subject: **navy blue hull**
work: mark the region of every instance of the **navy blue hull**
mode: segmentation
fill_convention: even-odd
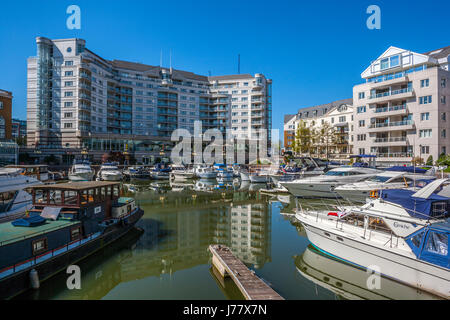
[[[31,288],[30,284],[29,273],[34,268],[38,273],[40,282],[47,280],[58,273],[66,270],[69,265],[75,264],[99,250],[107,246],[120,238],[133,228],[137,221],[142,217],[144,213],[142,209],[138,209],[136,213],[127,218],[126,222],[119,225],[108,228],[103,234],[92,240],[71,250],[54,257],[43,262],[13,274],[5,278],[0,281],[0,299],[9,299]]]

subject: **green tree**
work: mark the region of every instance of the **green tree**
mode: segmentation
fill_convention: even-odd
[[[431,166],[433,165],[433,159],[432,155],[431,155],[427,158],[426,165]]]
[[[316,133],[316,138],[318,150],[325,151],[323,152],[326,156],[327,161],[328,160],[330,147],[336,146],[338,143],[340,139],[339,135],[336,131],[328,122],[324,122],[321,127],[319,127]]]
[[[310,153],[311,151],[313,138],[312,140],[312,134],[313,130],[307,126],[306,122],[302,120],[301,120],[298,125],[297,131],[296,132],[294,136],[294,140],[292,148],[295,154],[303,153]]]

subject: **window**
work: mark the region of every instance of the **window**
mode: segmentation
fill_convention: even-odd
[[[390,65],[391,69],[393,67],[395,67],[399,65],[399,56],[398,55],[390,57]]]
[[[441,78],[441,87],[444,88],[446,87],[446,78]]]
[[[359,148],[359,153],[360,155],[365,154],[365,148]]]
[[[431,138],[432,136],[432,129],[423,129],[419,131],[419,137],[422,138]]]
[[[71,81],[66,81],[64,84],[65,87],[72,87],[73,86],[73,82]]]
[[[65,76],[73,76],[73,71],[65,71]]]
[[[365,125],[365,120],[359,120],[359,127],[364,127]]]
[[[365,93],[364,92],[360,92],[359,94],[358,92],[358,98],[360,99],[364,99],[365,97]]]
[[[429,79],[423,79],[425,80],[421,80],[420,83],[420,87],[429,87]]]
[[[442,147],[441,148],[441,153],[446,154],[446,147],[444,146]]]
[[[47,238],[43,238],[43,239],[36,240],[32,242],[33,255],[36,255],[43,252],[47,250]]]
[[[446,112],[442,112],[441,115],[441,119],[442,121],[446,121]]]
[[[64,128],[72,128],[72,123],[64,123]]]
[[[431,231],[428,237],[425,249],[430,252],[436,253],[440,255],[447,256],[448,252],[448,235],[441,233]]]
[[[389,68],[389,59],[387,58],[383,59],[382,59],[380,63],[380,68],[381,70]]]
[[[440,98],[441,104],[446,104],[446,96],[442,95],[444,96],[441,96],[441,100]]]
[[[425,154],[429,154],[429,146],[421,146],[421,153]]]
[[[421,240],[424,233],[423,231],[418,234],[412,237],[411,240],[412,244],[418,248],[420,248]]]
[[[446,138],[446,129],[442,129],[441,133],[441,137],[444,138]]]
[[[361,107],[357,107],[357,113],[362,113],[366,112],[366,106],[359,106]]]
[[[64,113],[64,118],[72,118],[73,117],[73,113],[71,112],[67,112],[69,113]]]
[[[427,113],[421,113],[421,121],[428,120],[429,120],[429,112],[425,112]]]
[[[64,96],[67,97],[72,97],[73,96],[73,92],[69,91],[68,91],[64,93]]]
[[[424,97],[419,97],[419,104],[430,104],[432,101],[432,96],[422,96]]]
[[[345,122],[346,121],[346,117],[344,116],[340,116],[339,118],[339,122]]]
[[[81,239],[81,226],[77,226],[79,227],[72,228],[71,231],[71,241],[73,241]]]
[[[65,61],[65,66],[73,66],[73,61]]]
[[[3,101],[0,101],[0,110],[4,109],[3,108]]]

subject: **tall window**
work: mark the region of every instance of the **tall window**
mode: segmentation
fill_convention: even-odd
[[[419,104],[430,104],[432,101],[432,96],[422,96],[424,97],[419,97]]]
[[[424,79],[420,81],[420,87],[429,87],[429,79]]]
[[[6,130],[5,132],[6,128],[5,123],[6,123],[4,118],[0,115],[0,139],[5,139],[6,137]]]
[[[427,113],[421,113],[421,121],[428,120],[429,120],[429,112],[425,112]]]

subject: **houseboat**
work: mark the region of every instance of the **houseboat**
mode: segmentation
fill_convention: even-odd
[[[128,232],[143,215],[143,211],[136,204],[133,198],[120,197],[120,183],[116,182],[77,182],[36,186],[32,188],[33,205],[26,217],[7,223],[0,224],[0,299],[6,299],[11,298],[33,286],[38,287],[40,281],[44,281],[95,252],[107,246]]]

